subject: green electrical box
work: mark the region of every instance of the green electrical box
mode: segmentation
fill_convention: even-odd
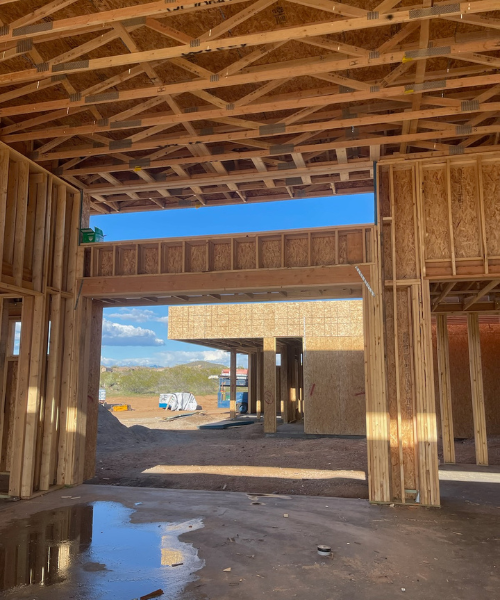
[[[97,227],[96,226],[95,231],[91,228],[85,228],[80,230],[81,236],[81,243],[93,243],[100,242],[104,241],[104,235],[102,230]]]

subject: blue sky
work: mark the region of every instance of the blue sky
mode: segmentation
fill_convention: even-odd
[[[106,241],[209,235],[320,227],[373,222],[374,202],[372,193],[349,196],[342,196],[217,207],[96,216],[91,218],[91,227],[97,226],[103,230]],[[168,307],[108,308],[104,310],[102,360],[104,365],[146,365],[171,366],[199,360],[228,364],[228,357],[226,353],[201,346],[168,340]],[[238,363],[245,364],[244,358],[240,356]]]

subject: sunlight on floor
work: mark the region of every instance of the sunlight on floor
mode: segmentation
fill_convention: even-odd
[[[157,466],[144,470],[143,473],[154,474],[198,474],[231,476],[254,477],[288,479],[335,479],[339,478],[366,481],[366,475],[364,471],[344,470],[325,470],[255,466],[223,465],[157,465]]]

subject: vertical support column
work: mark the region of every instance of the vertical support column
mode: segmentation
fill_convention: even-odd
[[[482,368],[480,341],[479,318],[477,313],[470,313],[467,315],[468,327],[469,359],[472,401],[474,428],[475,440],[476,462],[479,465],[488,465],[488,454],[486,424]]]
[[[288,384],[288,421],[292,422],[297,419],[296,400],[296,387],[297,383],[296,376],[296,370],[295,351],[294,347],[290,345],[287,349]]]
[[[28,498],[32,495],[34,487],[36,440],[38,425],[42,377],[44,366],[44,350],[45,296],[36,296],[34,300],[32,329],[31,352],[29,370],[29,387],[27,399],[27,404],[22,472],[21,498]]]
[[[386,377],[384,359],[384,346],[382,300],[379,266],[370,267],[370,282],[375,294],[374,298],[363,286],[364,331],[364,345],[366,405],[366,429],[367,441],[369,497],[372,502],[391,502],[391,478],[389,444],[389,416],[387,407],[386,384]]]
[[[26,161],[19,162],[18,171],[17,202],[15,226],[14,248],[13,261],[13,274],[14,284],[18,286],[22,286],[23,277],[26,236],[26,227],[28,203],[29,167],[29,163]]]
[[[442,433],[443,455],[445,463],[455,463],[455,453],[453,424],[450,371],[449,352],[449,344],[447,322],[447,316],[443,314],[437,316],[437,351],[440,404],[441,427]]]
[[[248,355],[248,412],[253,415],[256,411],[257,397],[257,353],[252,353]]]
[[[9,300],[4,300],[0,299],[0,463],[2,460],[2,450],[4,427],[6,394],[7,372],[8,368],[7,355],[7,346],[9,335]]]
[[[2,146],[0,149],[0,241],[1,239],[0,248],[0,281],[2,278],[2,271],[4,248],[4,239],[6,225],[7,207],[7,200],[9,172],[9,164],[10,152],[8,146]]]
[[[264,403],[264,433],[276,433],[276,338],[264,338],[263,343],[263,355]]]
[[[257,353],[256,358],[257,369],[256,370],[256,392],[257,390],[256,408],[257,418],[261,419],[262,409],[263,385],[263,353],[260,349]]]
[[[420,495],[419,502],[424,505],[439,506],[440,500],[437,442],[437,430],[432,345],[431,316],[429,281],[423,279],[421,285],[412,285],[414,339],[414,362],[416,402],[415,407],[416,437],[417,447],[416,458],[418,466],[418,491]]]
[[[230,355],[230,419],[236,419],[236,381],[237,377],[236,373],[237,367],[237,354],[235,350],[231,350]]]
[[[99,399],[100,365],[102,334],[103,306],[101,302],[93,301],[92,306],[90,340],[89,373],[88,378],[87,401],[87,418],[85,444],[85,453],[83,479],[84,481],[91,478],[95,475],[95,465],[97,438]]]
[[[25,429],[29,383],[29,371],[31,352],[32,330],[33,322],[34,300],[34,296],[27,296],[23,300],[21,323],[21,330],[18,377],[13,427],[13,436],[12,447],[16,449],[12,454],[9,483],[9,495],[18,497],[21,496],[21,481],[23,464],[24,450]]]
[[[280,383],[281,414],[283,423],[289,423],[289,384],[288,361],[288,355],[287,346],[283,344],[281,351]]]

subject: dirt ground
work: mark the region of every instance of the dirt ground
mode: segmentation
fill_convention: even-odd
[[[109,398],[107,402],[131,404],[133,411],[112,413],[104,409],[100,412],[96,476],[91,482],[112,485],[183,489],[239,491],[249,493],[269,493],[364,498],[368,498],[366,439],[285,437],[268,437],[264,435],[262,421],[228,430],[199,430],[198,425],[222,421],[230,416],[228,409],[217,409],[216,396],[196,397],[203,409],[194,415],[171,420],[164,420],[183,413],[158,409],[158,397],[136,397]],[[473,440],[456,441],[457,463],[475,464]],[[500,464],[500,436],[489,440],[490,465]],[[289,426],[280,426],[277,432],[283,431]]]

